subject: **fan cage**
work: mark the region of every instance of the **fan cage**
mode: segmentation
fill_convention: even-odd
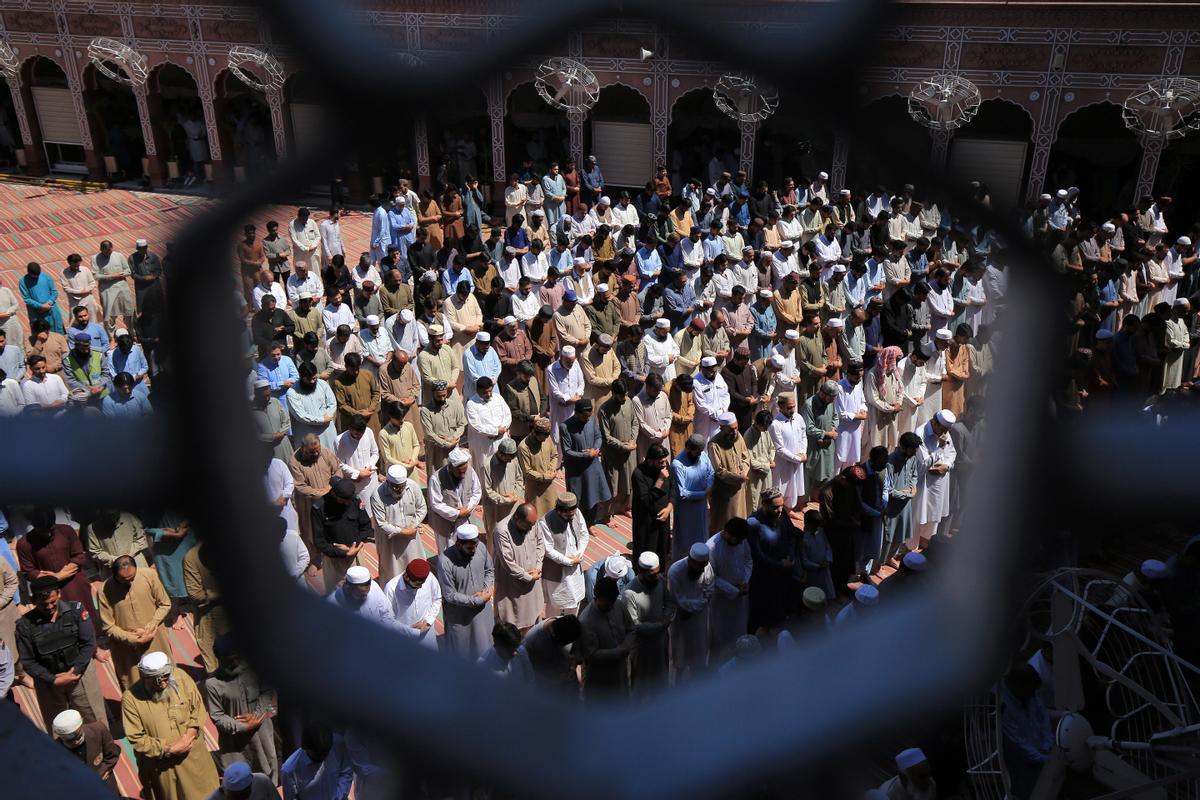
[[[574,59],[564,58],[551,58],[541,63],[538,68],[535,83],[535,89],[545,102],[553,107],[569,112],[584,112],[590,109],[599,99],[599,85],[595,75],[589,68]]]
[[[1153,139],[1171,140],[1181,138],[1200,128],[1200,82],[1185,78],[1168,78],[1150,82],[1127,98],[1122,105],[1122,117],[1127,128],[1139,135]]]
[[[742,74],[727,74],[720,77],[713,89],[713,99],[718,108],[728,116],[740,122],[760,122],[770,117],[777,111],[779,104],[779,96],[777,90],[762,83],[753,77]]]
[[[285,81],[282,65],[271,55],[258,49],[244,46],[236,46],[230,49],[228,59],[228,68],[239,80],[256,91],[263,92],[282,89]],[[256,66],[267,76],[262,80],[242,67]]]
[[[88,56],[98,71],[114,81],[127,85],[144,85],[148,77],[147,61],[146,57],[121,41],[105,37],[97,37],[88,45]]]
[[[940,74],[919,83],[910,93],[908,100],[908,109],[910,117],[923,126],[937,130],[954,130],[968,123],[977,113],[982,99],[978,87],[973,83],[959,76]]]
[[[0,38],[0,76],[10,82],[15,82],[19,74],[19,61],[17,55],[6,40]]]

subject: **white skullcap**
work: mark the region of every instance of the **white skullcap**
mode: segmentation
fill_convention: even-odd
[[[943,409],[935,414],[935,419],[941,424],[948,427],[953,425],[957,420],[956,416],[951,410]]]
[[[454,466],[460,466],[468,463],[470,459],[470,455],[468,451],[462,448],[456,448],[449,453],[448,458],[449,463]]]
[[[395,198],[394,202],[398,205],[402,205],[406,204],[406,195],[400,195]]]
[[[1149,559],[1142,562],[1139,568],[1142,575],[1149,580],[1158,580],[1167,578],[1169,574],[1165,563],[1159,560],[1153,559]]]
[[[365,316],[365,320],[368,326],[375,326],[380,324],[380,320],[378,316],[373,314]]]
[[[1097,331],[1095,338],[1098,340],[1107,340],[1113,338],[1114,334],[1111,330],[1107,329],[1101,329]]]
[[[1040,199],[1045,200],[1051,200],[1052,196],[1048,193],[1044,193],[1040,195]]]
[[[55,716],[52,723],[52,730],[54,735],[61,737],[70,736],[77,732],[82,726],[83,722],[81,714],[77,711],[73,709],[68,709]]]
[[[726,426],[734,424],[737,420],[736,415],[731,412],[725,412],[715,417],[718,424],[722,426]]]
[[[827,321],[826,326],[830,328],[837,329],[842,329],[845,325],[844,321],[840,318],[836,317],[832,317]]]
[[[128,329],[123,328],[119,328],[114,332],[114,337],[117,338],[129,335]]]
[[[855,591],[855,601],[864,606],[873,606],[877,604],[879,599],[879,591],[874,585],[868,584],[863,584]]]
[[[778,354],[773,354],[769,360],[771,364],[781,369],[785,366],[785,360]]]
[[[478,342],[486,343],[491,341],[491,335],[484,331],[480,331],[482,332],[477,333],[475,339]]]
[[[794,242],[789,239],[783,241],[780,245],[782,249],[792,249],[794,246]]]
[[[917,748],[909,748],[898,754],[895,759],[896,765],[899,770],[906,770],[925,762],[927,760],[925,755],[921,749]]]
[[[395,485],[401,485],[406,483],[408,475],[407,469],[403,465],[395,464],[388,468],[386,475],[388,482]]]
[[[1186,247],[1191,246],[1192,243],[1190,238],[1186,236],[1181,236],[1176,240],[1176,244]]]
[[[514,316],[510,315],[503,318],[503,324],[506,326],[516,324],[517,320]]]
[[[603,567],[604,575],[609,578],[616,580],[623,578],[628,573],[629,563],[622,555],[611,555],[605,559]]]
[[[264,379],[256,379],[253,385],[255,389],[266,388],[270,386],[270,382]]]
[[[312,292],[304,291],[298,294],[298,299],[314,299],[314,295]]]
[[[1188,299],[1184,298],[1178,298],[1173,302],[1173,306],[1178,308],[1181,307],[1185,307],[1190,308],[1190,303]]]
[[[758,291],[758,296],[765,299],[769,299],[773,296],[771,290],[763,288]]]
[[[742,253],[744,254],[753,252],[754,248],[751,246],[747,245],[742,248]]]
[[[785,338],[790,341],[795,341],[799,339],[800,335],[798,331],[794,329],[788,329],[785,333]]]
[[[842,196],[850,196],[851,193],[849,189],[844,188],[839,190],[839,195]]]
[[[655,322],[655,327],[658,328],[668,329],[672,326],[669,320],[664,318],[658,318]]]
[[[704,356],[700,362],[700,366],[705,368],[717,366],[717,361],[715,357],[709,356]]]
[[[638,556],[638,565],[640,568],[650,570],[660,567],[660,559],[658,555],[651,551],[645,551]]]
[[[170,658],[167,654],[160,651],[152,651],[145,654],[140,660],[138,664],[139,671],[143,677],[157,677],[169,671],[172,665]]]
[[[697,542],[690,547],[689,552],[689,556],[692,560],[704,563],[708,562],[710,558],[710,549],[706,543],[702,542]]]
[[[1101,225],[1101,230],[1107,233],[1111,233],[1115,232],[1116,226],[1110,222],[1106,222]]]
[[[944,341],[949,341],[953,339],[953,334],[948,328],[941,328],[936,331],[935,334],[936,339]]]
[[[148,247],[148,241],[145,239],[137,239],[135,242],[135,248],[141,248]]]
[[[611,199],[607,196],[602,196],[599,201],[600,204],[607,205],[611,205]]]
[[[609,291],[609,287],[607,283],[600,283],[595,286],[596,293],[606,293]]]
[[[915,551],[911,551],[903,557],[902,562],[905,567],[914,572],[925,572],[928,566],[927,558],[921,553]]]
[[[829,180],[829,174],[824,171],[820,171],[818,174],[818,178],[822,180]]]
[[[574,346],[570,345],[565,345],[560,349],[561,355],[566,356],[572,357],[576,355],[576,351]]]
[[[536,208],[531,212],[531,216],[545,216],[545,212],[540,208]]]
[[[438,276],[436,272],[432,270],[425,270],[421,276],[421,280],[431,282],[436,281]]]
[[[573,261],[574,265],[578,266],[587,264],[587,260],[582,257],[575,257]]]
[[[613,337],[609,334],[605,333],[598,336],[597,340],[600,344],[608,346],[613,346]]]
[[[355,565],[346,570],[345,577],[346,582],[353,585],[364,585],[370,582],[370,574],[367,568],[359,565]]]
[[[412,322],[415,318],[412,310],[406,308],[401,310],[399,314],[400,321],[407,324]]]
[[[473,523],[464,523],[455,528],[455,538],[461,541],[477,540],[479,536],[479,530]]]
[[[1058,189],[1055,195],[1060,199],[1065,199],[1068,195],[1067,190],[1063,189]]]
[[[845,266],[842,264],[837,264],[832,267],[832,273],[839,274],[844,273],[847,271]]]
[[[516,251],[515,247],[511,245],[505,247],[505,253],[508,255],[515,255]]]
[[[715,189],[711,188],[711,187],[706,190],[706,195],[710,196],[714,196],[717,194],[716,193]]]

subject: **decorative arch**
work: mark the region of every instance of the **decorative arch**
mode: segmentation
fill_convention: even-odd
[[[647,110],[651,112],[653,105],[653,83],[649,86],[643,85],[640,81],[634,82],[624,77],[618,77],[610,80],[606,83],[603,83],[600,88],[602,93],[605,89],[621,87],[620,88],[632,90],[641,96],[645,101],[647,106]]]
[[[149,159],[150,180],[159,183],[182,179],[186,175],[202,171],[202,165],[193,164],[191,156],[195,147],[189,148],[189,138],[181,119],[203,121],[204,115],[200,94],[201,81],[192,65],[166,60],[156,64],[150,69],[147,80],[145,102],[150,133],[146,140],[148,157],[151,143],[155,149],[154,157]]]
[[[740,150],[742,138],[738,123],[720,111],[713,100],[711,86],[698,86],[685,91],[675,98],[670,107],[667,131],[668,170],[673,186],[678,192],[688,179],[695,177],[708,184],[714,158],[721,163],[722,169],[732,173],[738,171],[739,163],[735,154]]]
[[[706,93],[711,99],[712,89],[710,86],[702,84],[684,90],[672,98],[668,108],[668,124],[673,123],[676,106],[688,96],[701,92]],[[713,101],[713,108],[715,112],[720,113]]]
[[[144,91],[140,86],[136,88],[113,80],[90,61],[84,65],[81,75],[81,83],[87,119],[96,152],[105,158],[106,173],[119,175],[124,179],[139,178],[143,175],[142,160],[148,150],[139,109],[137,92]]]
[[[570,156],[570,125],[567,114],[546,104],[536,90],[534,80],[529,79],[511,86],[505,97],[505,149],[509,172],[520,171],[525,159],[531,159],[536,173],[540,174],[550,162],[556,161],[563,164]]]
[[[1143,149],[1137,137],[1124,124],[1120,105],[1109,100],[1101,100],[1080,106],[1064,116],[1056,127],[1056,136],[1050,150],[1047,168],[1046,191],[1077,185],[1081,191],[1079,203],[1085,215],[1094,220],[1104,219],[1127,206],[1129,199],[1133,196]]]
[[[275,121],[273,117],[272,99],[246,85],[226,66],[215,73],[213,79],[214,98],[213,102],[217,136],[224,159],[234,165],[235,175],[239,167],[247,177],[268,171],[274,163],[279,149],[275,141]],[[278,92],[275,96],[274,103],[278,103]]]
[[[908,95],[893,91],[863,104],[850,134],[848,171],[847,182],[850,188],[857,190],[882,184],[890,188],[897,188],[927,170],[932,154],[933,142],[929,130],[916,122],[909,116],[907,107]]]
[[[1109,98],[1103,99],[1097,99],[1074,107],[1061,116],[1055,127],[1055,133],[1056,137],[1060,134],[1063,127],[1069,119],[1081,112],[1103,106],[1112,106],[1120,115],[1121,104]],[[1060,104],[1060,111],[1063,110]]]

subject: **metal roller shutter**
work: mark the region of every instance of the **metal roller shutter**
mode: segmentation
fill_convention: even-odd
[[[316,145],[322,134],[326,123],[326,109],[319,105],[299,103],[289,103],[292,126],[294,153],[303,155],[308,153],[312,147]]]
[[[977,180],[984,182],[990,189],[993,203],[1000,207],[1012,207],[1021,203],[1021,194],[1028,143],[1024,141],[956,138],[951,141],[949,173],[964,181]]]
[[[43,141],[51,143],[77,145],[82,145],[82,137],[80,131],[80,123],[76,117],[74,105],[69,90],[64,88],[42,87],[35,86],[31,88]]]
[[[653,137],[651,124],[593,121],[592,153],[596,156],[607,185],[623,187],[640,187],[653,178]]]

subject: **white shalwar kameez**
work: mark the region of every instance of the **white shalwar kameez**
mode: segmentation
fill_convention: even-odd
[[[744,540],[736,546],[727,543],[718,531],[707,542],[710,552],[710,564],[714,573],[714,592],[710,614],[710,656],[719,660],[729,656],[738,637],[746,633],[749,609],[749,594],[741,591],[740,586],[749,584],[752,570],[752,557],[748,541]]]
[[[693,396],[695,404],[694,433],[704,437],[707,443],[721,430],[717,418],[729,410],[730,392],[724,379],[718,372],[711,381],[702,372],[695,375]]]
[[[645,348],[648,371],[659,374],[666,381],[670,381],[676,377],[675,361],[680,353],[678,345],[674,338],[669,335],[660,340],[656,333],[651,332],[643,338],[642,343]]]
[[[862,447],[862,435],[865,419],[857,419],[856,415],[867,410],[862,381],[854,384],[844,377],[839,383],[842,389],[835,401],[835,406],[839,415],[838,436],[835,442],[836,465],[835,472],[839,472],[847,466],[859,463]]]
[[[344,477],[354,481],[356,495],[363,507],[367,507],[374,492],[378,485],[377,467],[379,460],[379,451],[373,431],[368,427],[357,441],[347,429],[337,437],[334,454],[338,461]],[[364,478],[357,477],[362,469],[369,469],[370,473]]]
[[[481,466],[487,465],[504,437],[500,432],[500,428],[509,429],[512,423],[511,409],[494,388],[491,397],[486,401],[481,400],[477,394],[472,396],[467,402],[465,408],[467,423],[468,446],[474,463]]]
[[[396,497],[390,484],[381,482],[369,503],[369,509],[374,525],[380,579],[385,583],[401,573],[411,561],[425,557],[425,550],[420,540],[419,529],[410,538],[403,535],[405,529],[419,527],[427,516],[427,505],[422,488],[410,477],[401,496]]]
[[[914,414],[911,431],[917,432],[942,409],[942,379],[946,372],[944,352],[939,350],[936,355],[928,360],[925,366],[925,398],[923,404],[917,408]]]
[[[299,531],[298,515],[292,501],[294,489],[294,482],[288,464],[277,458],[272,458],[264,478],[264,486],[268,502],[275,504],[280,497],[285,498],[286,502],[279,508],[279,517],[286,523],[286,530]]]
[[[715,587],[715,575],[711,564],[706,564],[699,577],[693,580],[688,573],[688,558],[683,558],[670,565],[667,576],[668,589],[678,609],[675,619],[669,627],[673,665],[677,678],[688,670],[702,670],[708,664],[709,644],[709,610]]]
[[[395,576],[385,587],[384,592],[392,612],[395,628],[404,635],[417,639],[419,643],[435,651],[438,647],[435,623],[441,612],[442,597],[440,585],[432,571],[419,589],[412,589],[405,583],[403,574]],[[413,627],[422,621],[428,623],[429,627],[422,632]]]
[[[297,227],[297,220],[293,219],[289,224],[289,235],[292,245],[292,265],[307,264],[313,274],[320,275],[323,268],[321,246],[321,236],[316,222],[310,216],[302,227]]]
[[[576,510],[571,522],[565,525],[562,532],[555,534],[549,527],[544,516],[537,524],[537,533],[542,539],[545,551],[545,564],[552,562],[559,573],[558,582],[544,575],[542,581],[549,617],[577,610],[585,597],[585,576],[582,562],[570,563],[572,559],[585,553],[590,539],[589,529],[580,511]],[[549,514],[558,513],[552,510]]]
[[[908,357],[904,357],[897,366],[903,388],[902,409],[898,415],[899,433],[918,431],[920,426],[916,423],[917,415],[923,407],[928,377],[928,373],[923,366],[919,367]]]
[[[769,435],[776,448],[775,466],[772,477],[772,486],[782,494],[787,508],[793,508],[799,500],[805,496],[805,465],[807,450],[807,431],[802,416],[796,412],[789,418],[777,412],[769,428]]]
[[[909,548],[915,547],[920,539],[930,539],[936,534],[938,523],[950,514],[950,497],[951,475],[956,457],[956,451],[949,431],[939,437],[933,430],[932,422],[924,424],[919,433],[923,443],[916,456],[919,460],[917,492],[913,501],[913,534],[908,543]],[[951,469],[940,475],[928,472],[929,468],[937,464],[945,464]]]
[[[371,580],[369,592],[366,598],[360,602],[357,595],[351,595],[346,592],[344,585],[340,585],[328,595],[328,601],[341,608],[354,614],[386,626],[392,626],[394,622],[391,605],[383,592],[375,582]]]
[[[575,402],[572,398],[576,396],[583,396],[585,388],[584,376],[577,360],[567,367],[559,360],[553,363],[547,372],[548,385],[550,397],[549,406],[552,437],[557,445],[559,441],[559,424],[574,416]]]

